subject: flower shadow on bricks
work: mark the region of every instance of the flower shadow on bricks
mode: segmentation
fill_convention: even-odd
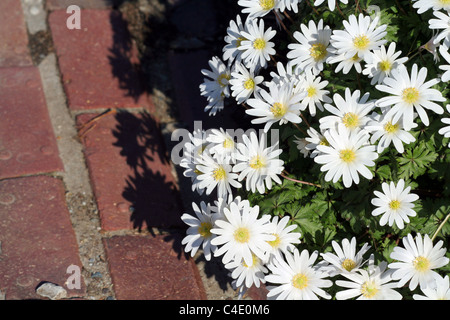
[[[136,103],[145,91],[143,83],[143,77],[137,51],[132,42],[132,38],[128,28],[128,23],[120,12],[113,10],[110,15],[110,23],[113,30],[113,46],[109,49],[110,53],[108,57],[112,70],[113,75],[118,79],[120,88],[129,96],[133,98]]]
[[[141,232],[145,228],[154,235],[153,228],[158,228],[169,232],[166,241],[173,241],[173,248],[180,257],[182,250],[179,237],[171,234],[183,234],[186,228],[181,219],[182,209],[181,202],[176,183],[173,177],[157,122],[147,112],[133,113],[123,111],[116,114],[117,125],[113,132],[116,141],[114,145],[121,148],[120,154],[124,157],[132,173],[126,179],[126,185],[122,194],[123,198],[129,202],[132,209],[130,219],[134,228]]]

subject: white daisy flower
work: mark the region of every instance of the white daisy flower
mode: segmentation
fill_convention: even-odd
[[[311,116],[316,116],[316,106],[320,111],[324,110],[322,102],[331,103],[332,99],[328,97],[329,90],[323,90],[328,84],[329,82],[325,80],[321,82],[321,77],[317,76],[318,77],[314,76],[310,70],[309,70],[304,73],[303,81],[299,83],[299,88],[307,93],[306,97],[301,101],[302,104],[308,106]]]
[[[334,11],[336,6],[336,1],[338,0],[327,0],[328,2],[328,6],[330,10],[330,11]],[[314,2],[314,6],[318,6],[322,4],[325,0],[317,0]],[[341,3],[348,4],[348,0],[339,0]]]
[[[388,117],[385,114],[383,115],[375,113],[370,117],[374,120],[370,120],[365,128],[365,130],[369,131],[372,135],[370,140],[371,144],[375,144],[378,139],[377,152],[380,153],[392,143],[396,149],[399,153],[403,153],[404,149],[403,144],[407,144],[417,141],[412,134],[404,130],[402,123],[400,122],[393,124],[392,116]],[[413,128],[417,126],[417,124],[414,124]]]
[[[214,215],[212,214],[210,205],[202,201],[199,208],[196,203],[192,202],[192,207],[196,216],[185,213],[181,216],[182,221],[190,227],[186,230],[187,236],[182,239],[182,245],[185,245],[185,252],[191,252],[191,257],[194,257],[200,247],[202,247],[203,253],[207,261],[211,260],[211,256],[217,248],[216,246],[211,244],[211,240],[216,236],[210,232],[214,225]]]
[[[303,154],[304,158],[306,158],[309,154],[309,150],[306,149],[306,144],[307,146],[308,142],[305,138],[300,138],[294,135],[295,139],[293,141],[295,144],[297,149]]]
[[[225,265],[225,268],[231,271],[231,277],[236,280],[235,287],[244,287],[247,289],[254,285],[259,288],[261,283],[265,283],[265,274],[269,270],[265,267],[265,263],[259,258],[256,255],[252,254],[253,262],[252,266],[248,266],[243,259],[239,260],[233,260]]]
[[[238,14],[236,17],[236,21],[231,20],[227,29],[227,34],[224,39],[226,43],[223,49],[223,60],[228,61],[230,65],[234,60],[239,61],[241,58],[242,50],[239,50],[242,41],[246,40],[242,35],[242,31],[248,32],[248,25],[251,20],[247,18],[244,24],[241,18]]]
[[[415,240],[410,233],[402,241],[404,248],[398,246],[394,248],[389,257],[398,261],[391,263],[387,266],[393,270],[392,276],[394,280],[400,280],[397,287],[403,287],[409,280],[409,289],[414,290],[419,285],[422,290],[433,285],[435,280],[439,278],[439,274],[433,270],[445,266],[449,263],[449,259],[445,255],[447,251],[443,246],[443,242],[441,239],[435,246],[427,234],[423,237],[418,233]]]
[[[257,18],[248,25],[248,32],[242,31],[241,34],[247,40],[242,40],[239,49],[243,51],[241,56],[247,68],[254,70],[258,68],[265,68],[270,59],[270,55],[274,55],[276,52],[274,48],[274,43],[270,41],[276,34],[276,31],[270,27],[266,30],[264,30],[264,20],[259,18],[259,26]]]
[[[424,125],[429,126],[429,120],[425,109],[429,109],[438,114],[443,114],[443,107],[432,101],[443,102],[445,100],[440,91],[430,88],[439,82],[438,78],[425,82],[427,75],[427,67],[422,67],[419,72],[418,67],[415,63],[412,68],[410,76],[405,65],[400,65],[397,69],[393,70],[390,77],[384,79],[384,84],[375,86],[379,90],[391,94],[391,96],[384,97],[378,100],[377,104],[381,107],[393,106],[386,115],[389,117],[393,115],[392,123],[396,123],[402,118],[404,130],[409,131],[413,127],[414,119],[414,110],[417,112]]]
[[[245,111],[248,114],[252,116],[259,117],[250,121],[254,124],[258,124],[265,123],[264,130],[266,133],[273,124],[278,122],[281,125],[289,122],[296,123],[300,123],[302,120],[299,115],[301,110],[305,108],[300,102],[306,95],[306,92],[295,93],[292,84],[286,83],[280,86],[273,82],[269,83],[269,93],[264,89],[259,90],[256,98],[248,99],[247,104],[252,108]]]
[[[440,275],[435,278],[435,285],[423,289],[422,291],[424,295],[414,294],[413,297],[414,300],[450,300],[450,295],[449,276],[441,277]]]
[[[446,0],[412,0],[414,1],[418,1],[413,4],[414,9],[415,8],[419,10],[416,11],[420,14],[421,14],[430,9],[433,9],[434,11],[444,9],[447,11],[450,11],[450,2]]]
[[[442,135],[447,138],[449,138],[450,136],[450,118],[442,118],[441,120],[444,124],[448,125],[439,130],[438,133]],[[446,107],[448,112],[450,113],[450,105],[449,103]],[[450,143],[449,141],[448,147],[450,148]]]
[[[273,216],[271,222],[272,229],[269,233],[275,236],[275,240],[269,242],[271,249],[268,253],[270,256],[279,255],[288,251],[293,251],[295,247],[294,244],[299,244],[300,240],[301,234],[297,232],[291,232],[297,228],[297,225],[293,224],[287,226],[290,219],[289,215],[282,218],[280,220],[278,216]]]
[[[370,246],[366,242],[361,249],[357,253],[356,243],[356,239],[357,238],[353,237],[350,242],[347,238],[342,240],[342,248],[334,239],[332,242],[332,246],[334,250],[335,254],[330,252],[326,253],[321,253],[322,258],[326,261],[331,264],[332,268],[328,271],[331,277],[340,274],[353,273],[357,270],[363,266],[366,261],[363,258],[364,254],[369,250]]]
[[[230,157],[229,163],[234,163],[234,154],[236,150],[236,143],[233,136],[228,132],[222,128],[217,129],[211,129],[211,131],[206,139],[211,144],[208,148],[209,152],[214,155],[215,154],[220,154],[226,157]]]
[[[199,188],[206,188],[206,194],[209,195],[217,186],[217,194],[218,198],[226,198],[232,191],[231,187],[240,188],[242,185],[237,181],[238,175],[232,172],[232,166],[228,163],[229,159],[226,158],[225,155],[216,155],[212,157],[205,152],[198,161],[199,162],[195,168],[203,174],[198,175],[197,179],[200,180],[199,184]]]
[[[246,189],[256,193],[256,190],[262,194],[265,192],[266,188],[271,189],[273,181],[281,185],[281,181],[278,176],[284,169],[283,164],[285,163],[278,157],[282,152],[277,145],[266,147],[266,141],[267,137],[265,134],[261,134],[259,141],[255,133],[251,132],[249,136],[245,135],[243,137],[243,142],[238,144],[238,152],[235,158],[239,161],[233,168],[233,172],[239,172],[239,182],[246,178]]]
[[[387,25],[378,26],[379,20],[376,16],[372,21],[370,16],[365,16],[361,13],[358,18],[354,15],[350,15],[349,20],[343,22],[345,30],[334,30],[331,36],[331,44],[337,50],[336,55],[344,54],[345,59],[350,59],[356,55],[365,60],[372,50],[376,50],[387,41],[382,38],[388,33],[386,31]]]
[[[391,274],[390,270],[386,270],[387,263],[383,261],[379,266],[373,267],[366,270],[359,269],[354,273],[345,273],[342,275],[352,281],[347,281],[337,280],[336,284],[341,287],[348,288],[347,290],[340,291],[336,293],[336,300],[345,300],[355,298],[358,300],[401,300],[403,296],[392,288],[397,287],[397,283],[392,282]]]
[[[429,28],[433,30],[441,30],[434,40],[435,44],[439,43],[440,42],[444,39],[450,39],[450,14],[449,12],[445,13],[441,11],[434,10],[433,12],[434,16],[438,19],[430,19],[429,22]]]
[[[389,45],[387,52],[384,45],[381,46],[380,49],[374,51],[367,56],[366,66],[362,73],[372,79],[371,81],[371,85],[377,84],[381,84],[385,77],[389,77],[392,70],[396,68],[399,64],[404,64],[409,58],[405,57],[398,59],[397,58],[401,55],[402,51],[395,52],[396,44],[397,43],[393,42]]]
[[[268,299],[287,300],[318,300],[320,296],[325,299],[331,299],[330,295],[321,288],[330,288],[332,284],[331,280],[325,279],[329,275],[316,269],[314,264],[319,254],[316,250],[310,255],[308,251],[304,249],[300,254],[298,249],[294,249],[294,253],[285,252],[285,261],[281,255],[277,256],[267,265],[270,272],[265,278],[268,283],[275,284],[272,286],[266,286],[269,291],[267,295]]]
[[[258,17],[262,17],[266,15],[270,12],[275,9],[278,9],[280,5],[280,0],[239,0],[238,3],[241,7],[245,7],[242,9],[242,13],[247,13],[249,16],[254,18]]]
[[[372,199],[371,202],[374,206],[379,207],[372,211],[372,215],[375,216],[382,215],[380,221],[380,225],[383,226],[387,224],[390,226],[396,225],[400,229],[404,229],[404,223],[410,223],[409,217],[414,217],[417,213],[413,210],[414,206],[413,202],[418,200],[419,196],[410,192],[411,188],[410,186],[405,188],[405,181],[401,178],[396,185],[392,182],[388,183],[382,183],[381,188],[382,186],[383,193],[379,191],[374,191],[376,198]]]
[[[211,115],[215,115],[219,111],[223,109],[224,98],[230,96],[230,91],[228,81],[231,75],[231,71],[220,58],[214,56],[208,63],[211,69],[212,70],[202,69],[201,73],[207,77],[204,81],[200,86],[201,95],[207,97],[208,104],[205,108],[205,111],[209,111]]]
[[[287,62],[285,67],[281,62],[277,62],[276,66],[277,70],[276,72],[272,71],[270,72],[270,76],[272,77],[271,81],[264,83],[266,87],[270,87],[272,85],[271,82],[274,83],[280,87],[285,84],[291,84],[293,87],[293,93],[297,93],[302,90],[300,85],[303,80],[303,76],[297,69],[293,67],[291,62]]]
[[[342,177],[343,181],[345,187],[349,188],[354,183],[359,184],[359,174],[370,180],[373,176],[372,172],[367,167],[375,165],[374,161],[378,156],[373,145],[368,145],[369,134],[363,131],[349,131],[343,124],[339,124],[337,129],[331,128],[323,133],[330,146],[320,145],[316,148],[322,153],[314,158],[315,163],[322,164],[320,171],[326,171],[325,180],[335,183]]]
[[[323,27],[323,20],[321,19],[316,26],[313,20],[309,21],[308,26],[301,24],[300,27],[302,32],[296,31],[293,33],[294,38],[300,43],[292,43],[287,46],[291,51],[287,52],[287,57],[296,68],[302,71],[311,70],[314,75],[318,75],[323,69],[325,61],[331,55],[327,50],[329,46],[331,34],[331,29],[327,26]]]
[[[259,89],[258,85],[262,83],[264,79],[263,76],[255,76],[254,71],[248,70],[239,62],[236,62],[234,72],[233,70],[231,74],[231,78],[229,82],[231,86],[232,96],[236,98],[236,101],[240,104],[248,100],[254,92]]]
[[[223,256],[221,261],[225,264],[232,261],[240,261],[243,259],[247,266],[253,266],[253,254],[259,258],[264,259],[268,250],[270,250],[270,245],[267,241],[273,241],[276,237],[269,234],[271,227],[268,223],[270,219],[270,215],[264,215],[258,219],[259,211],[259,206],[252,207],[248,206],[239,207],[236,203],[232,202],[228,207],[223,209],[226,220],[219,219],[215,221],[215,226],[210,232],[217,235],[210,243],[219,247],[215,252],[214,256]]]
[[[192,192],[197,191],[200,195],[204,193],[204,189],[199,187],[200,180],[197,177],[203,173],[197,170],[197,165],[201,156],[206,149],[208,144],[206,139],[208,134],[203,130],[198,129],[192,133],[189,133],[189,142],[185,143],[183,150],[183,157],[180,162],[180,167],[185,168],[183,172],[184,176],[191,179],[192,187]]]
[[[336,55],[336,50],[331,49],[330,52],[335,53],[327,59],[327,63],[332,64],[338,64],[336,68],[335,67],[335,72],[338,73],[341,71],[345,74],[348,74],[353,67],[357,73],[361,73],[362,72],[362,68],[361,61],[362,63],[362,58],[357,54],[349,58],[346,58],[345,54],[342,54]]]
[[[444,82],[449,82],[450,80],[450,56],[449,49],[446,45],[442,45],[439,47],[439,51],[442,57],[446,60],[448,64],[446,65],[439,65],[439,69],[445,71],[443,75],[441,77],[441,81]]]
[[[356,90],[352,93],[349,88],[345,88],[345,98],[336,93],[333,97],[334,105],[328,104],[324,104],[325,109],[333,115],[325,116],[319,119],[320,129],[323,131],[330,128],[335,128],[337,124],[342,123],[348,130],[352,131],[362,129],[370,121],[369,112],[373,109],[375,105],[373,101],[369,101],[369,93],[365,93],[362,97],[360,91]]]
[[[329,144],[325,137],[315,129],[311,126],[307,131],[308,136],[304,139],[309,143],[305,146],[306,150],[311,151],[311,153],[310,157],[313,158],[317,156],[317,155],[322,153],[317,149],[317,145],[322,145],[329,146]]]
[[[283,12],[286,10],[293,11],[294,13],[298,13],[298,4],[304,0],[280,0],[279,3],[279,9],[282,13]]]

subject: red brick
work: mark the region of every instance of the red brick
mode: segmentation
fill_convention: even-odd
[[[67,29],[66,20],[70,15],[64,10],[53,11],[49,16],[49,22],[62,76],[62,80],[71,110],[84,110],[102,108],[121,108],[152,107],[150,96],[145,91],[141,81],[136,48],[127,29],[127,23],[118,11],[110,10],[87,10],[81,10],[81,29]]]
[[[197,300],[206,298],[201,280],[193,260],[186,257],[182,250],[181,243],[182,235],[175,234],[173,235],[158,235],[154,237],[132,236],[118,236],[104,240],[105,248],[109,263],[111,276],[117,299],[122,300]]]
[[[31,66],[32,62],[28,47],[28,37],[27,30],[22,9],[21,2],[17,0],[1,0],[0,5],[0,67],[23,66]]]
[[[59,155],[56,141],[49,117],[39,71],[36,67],[15,67],[13,68],[2,68],[0,72],[0,178],[12,177],[58,171],[63,171],[63,166]]]
[[[147,113],[136,114],[127,112],[121,112],[100,116],[96,114],[82,114],[77,119],[85,150],[85,155],[100,214],[102,228],[107,231],[123,229],[161,227],[166,228],[177,227],[183,225],[180,217],[182,213],[179,197],[176,188],[176,182],[171,171],[157,125]]]
[[[64,285],[70,275],[65,272],[70,265],[82,266],[78,254],[78,247],[64,198],[64,190],[61,180],[45,176],[37,176],[0,181],[0,239],[1,243],[0,264],[0,291],[5,292],[8,300],[43,298],[34,293],[36,288],[40,282],[51,282],[65,287],[69,296],[82,296],[85,292],[85,285],[82,280],[81,290],[69,289]]]

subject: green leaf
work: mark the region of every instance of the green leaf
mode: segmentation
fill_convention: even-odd
[[[406,150],[403,156],[397,159],[399,166],[399,178],[407,179],[411,177],[416,178],[426,172],[426,170],[431,164],[439,155],[432,150],[428,148],[424,141],[420,141],[419,145],[415,145],[407,150]]]

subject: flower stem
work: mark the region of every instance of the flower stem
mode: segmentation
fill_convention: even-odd
[[[290,40],[295,40],[295,39],[291,33],[287,28],[284,23],[283,23],[281,18],[278,14],[277,11],[274,10],[273,12],[274,12],[276,19],[280,24],[285,31],[289,36],[292,39]]]
[[[309,0],[306,1],[306,2],[308,6],[310,6],[312,10],[313,10],[316,15],[319,15],[319,13],[316,8],[312,5],[311,4],[309,1]]]
[[[295,123],[292,124],[301,132],[306,136],[307,136],[307,133],[302,129]]]
[[[436,231],[432,237],[431,240],[434,241],[434,240],[447,221],[448,221],[450,217],[450,212],[446,217],[441,223]]]
[[[283,178],[291,181],[307,185],[309,185],[321,188],[323,187],[320,185],[309,182],[307,182],[291,178],[286,176],[287,175],[281,174],[280,174]]]

